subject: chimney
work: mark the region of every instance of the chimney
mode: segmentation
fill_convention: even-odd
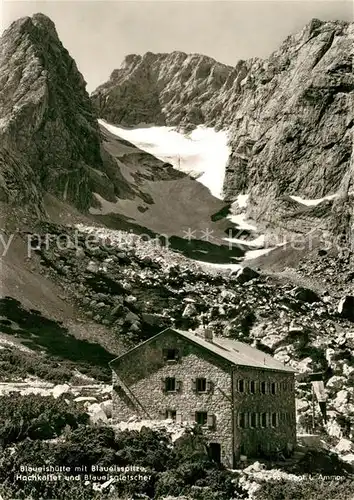
[[[213,331],[211,329],[207,328],[204,327],[202,330],[203,335],[205,340],[209,342],[213,342]]]

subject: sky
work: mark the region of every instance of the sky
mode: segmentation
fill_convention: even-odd
[[[298,31],[314,17],[324,20],[353,20],[353,2],[338,0],[280,0],[276,1],[258,0],[215,0],[211,1],[199,0],[182,1],[178,0],[160,0],[156,1],[144,0],[83,0],[77,1],[59,0],[36,1],[32,0],[3,0],[1,6],[1,30],[5,29],[15,19],[41,11],[55,22],[60,39],[75,60],[88,85],[87,89],[90,93],[100,84],[107,81],[113,69],[120,67],[125,55],[133,53],[183,51],[189,53],[200,53],[208,55],[226,64],[235,65],[239,59],[246,59],[252,57],[267,57],[291,33]]]

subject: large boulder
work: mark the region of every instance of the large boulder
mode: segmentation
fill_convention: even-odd
[[[337,444],[335,448],[337,452],[342,453],[350,453],[354,450],[354,446],[352,442],[349,439],[341,438],[339,442]]]
[[[238,283],[242,284],[247,282],[260,276],[260,274],[252,268],[246,266],[234,271],[232,271],[230,275],[235,276]]]
[[[56,399],[60,397],[61,395],[66,393],[70,391],[70,385],[66,384],[61,384],[63,385],[57,385],[53,388],[52,393],[54,398]]]
[[[342,297],[338,305],[338,313],[343,317],[350,320],[350,321],[354,321],[354,296],[350,296],[349,295]]]
[[[349,405],[350,397],[348,390],[344,389],[343,389],[338,392],[334,401],[333,402],[333,408],[338,412],[343,414],[347,414],[349,410],[351,405]]]
[[[172,323],[171,322],[171,317],[162,314],[154,313],[142,313],[142,320],[146,323],[152,326],[159,326],[163,327],[167,326]]]
[[[334,437],[341,438],[343,434],[341,427],[335,418],[330,418],[327,422],[325,426],[327,434],[330,436]]]
[[[102,402],[101,401],[100,406],[101,408],[107,417],[108,418],[112,418],[113,404],[112,400],[107,400]]]
[[[326,385],[326,388],[336,391],[340,390],[344,388],[346,384],[346,378],[342,376],[337,376],[335,375],[329,379]]]
[[[107,423],[108,421],[107,415],[103,408],[102,408],[100,404],[96,403],[94,403],[87,408],[87,411],[90,416],[90,422],[94,424],[99,423]]]
[[[308,303],[313,303],[318,302],[321,300],[317,293],[310,289],[302,287],[297,287],[294,291],[294,296],[297,300]]]
[[[188,303],[185,308],[183,312],[182,316],[186,318],[192,317],[197,315],[197,311],[196,306],[192,303]]]
[[[298,362],[296,368],[300,373],[309,373],[313,371],[314,369],[314,363],[311,357],[307,357]]]

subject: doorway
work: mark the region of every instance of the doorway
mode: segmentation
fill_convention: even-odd
[[[209,455],[210,459],[218,463],[222,462],[221,461],[221,445],[218,443],[210,443],[209,446]]]

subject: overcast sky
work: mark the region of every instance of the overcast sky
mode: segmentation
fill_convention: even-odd
[[[313,17],[325,20],[353,20],[353,2],[337,0],[267,1],[263,0],[225,1],[163,1],[133,0],[107,1],[103,0],[79,1],[58,0],[42,1],[3,0],[2,5],[2,29],[6,28],[15,19],[38,12],[48,15],[55,22],[60,39],[76,61],[88,84],[87,90],[91,91],[101,83],[107,80],[113,69],[119,67],[125,55],[132,53],[183,51],[207,54],[224,63],[235,65],[238,60],[256,56],[267,57],[281,42],[287,35],[300,29]]]

